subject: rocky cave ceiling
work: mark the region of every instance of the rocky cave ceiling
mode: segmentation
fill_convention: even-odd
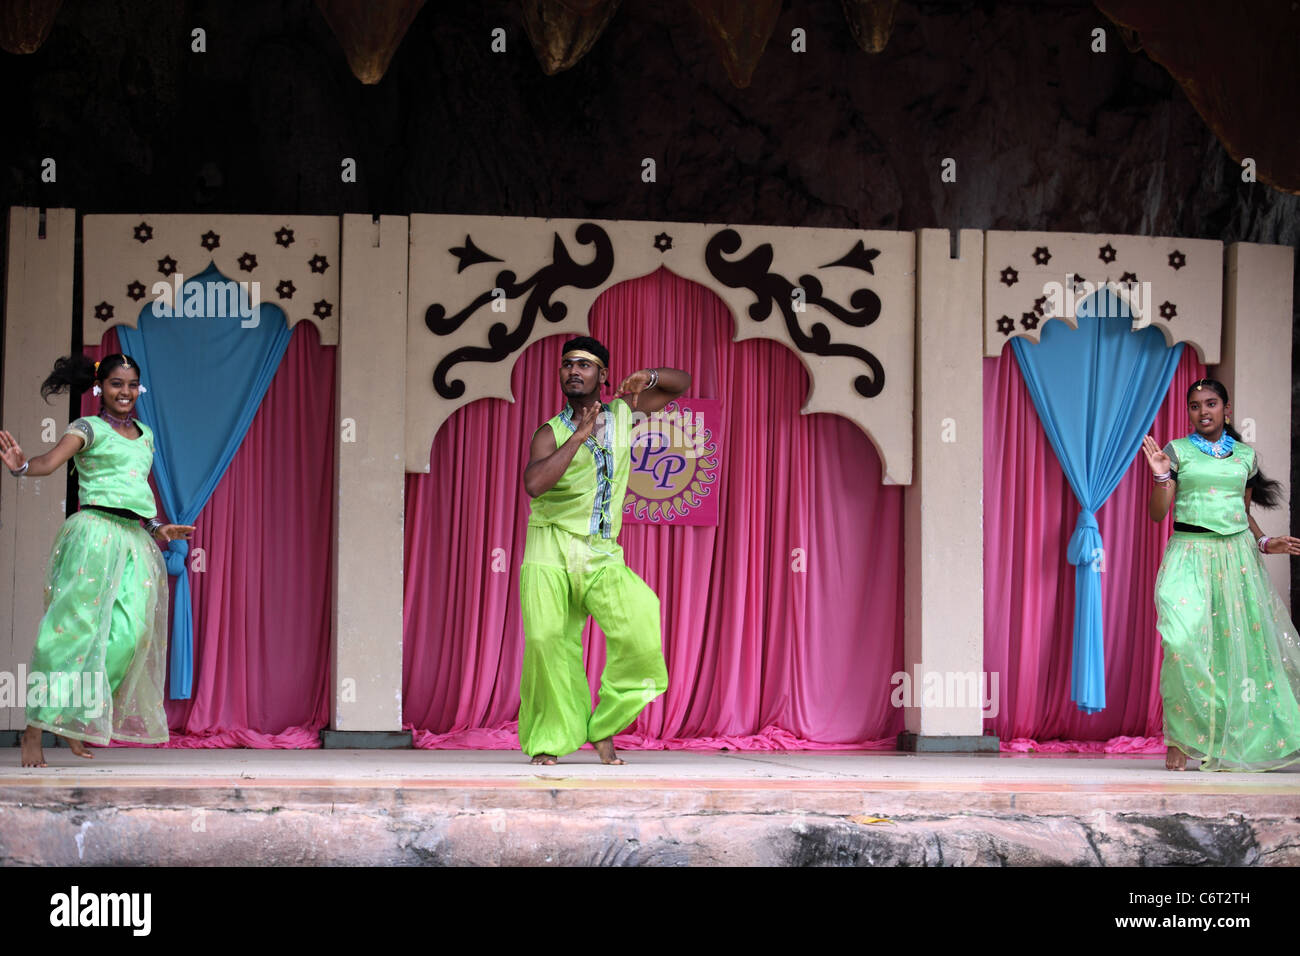
[[[1300,128],[1300,4],[1291,0],[1251,0],[1249,16],[1241,5],[1215,0],[1094,0],[1095,7],[1115,24],[1129,50],[1142,53],[1168,71],[1236,163],[1253,160],[1256,178],[1286,192],[1300,194],[1300,151],[1293,146],[1296,128]],[[427,0],[315,0],[357,79],[366,85],[380,82],[400,43]],[[524,25],[543,72],[550,76],[572,67],[590,50],[617,12],[621,0],[518,0]],[[688,0],[693,13],[682,11],[708,33],[733,85],[748,87],[777,24],[783,0]],[[0,0],[0,47],[12,54],[30,54],[41,47],[55,22],[64,0]],[[847,29],[865,53],[881,53],[888,44],[899,0],[841,0]]]

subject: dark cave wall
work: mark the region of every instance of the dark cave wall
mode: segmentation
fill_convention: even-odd
[[[337,41],[309,1],[251,4],[68,2],[44,48],[29,57],[2,55],[7,128],[21,132],[4,147],[8,202],[73,206],[85,212],[146,208],[153,211],[448,212],[750,222],[868,228],[1037,228],[1297,242],[1296,200],[1261,184],[1247,184],[1171,78],[1142,54],[1128,53],[1113,26],[1091,5],[902,4],[887,51],[871,56],[854,46],[838,4],[788,2],[749,89],[734,89],[695,15],[676,0],[624,3],[591,53],[572,70],[550,78],[541,74],[514,3],[430,4],[420,13],[379,86],[365,88],[352,77]],[[44,155],[60,162],[56,185],[38,181]],[[358,183],[340,182],[342,157],[358,160]],[[792,53],[789,35],[798,26],[807,32],[808,53]],[[506,28],[508,52],[490,52],[490,30]],[[189,30],[207,30],[207,53],[191,53]],[[1108,53],[1090,52],[1091,32],[1107,28]],[[943,158],[957,160],[957,183],[940,181]],[[640,179],[645,157],[657,161],[657,182]]]

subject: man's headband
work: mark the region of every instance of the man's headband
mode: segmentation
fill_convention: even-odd
[[[572,357],[590,360],[603,370],[606,367],[599,357],[588,351],[580,349],[573,349],[563,354],[562,359]]]

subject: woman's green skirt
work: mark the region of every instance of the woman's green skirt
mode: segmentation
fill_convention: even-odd
[[[1157,622],[1164,654],[1160,677],[1166,742],[1201,760],[1202,770],[1267,770],[1300,760],[1300,649],[1296,629],[1280,597],[1273,588],[1250,531],[1229,536],[1175,531],[1169,541],[1156,581]]]
[[[91,510],[81,510],[64,523],[54,543],[46,576],[45,606],[28,677],[26,723],[63,736],[105,745],[112,739],[144,743],[160,743],[169,740],[163,704],[168,610],[166,571],[159,548],[137,521]]]

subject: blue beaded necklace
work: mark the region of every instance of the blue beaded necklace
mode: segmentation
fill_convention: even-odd
[[[1188,437],[1194,446],[1203,452],[1216,458],[1225,458],[1231,456],[1235,445],[1235,441],[1225,428],[1217,442],[1212,443],[1197,432],[1190,433]]]

